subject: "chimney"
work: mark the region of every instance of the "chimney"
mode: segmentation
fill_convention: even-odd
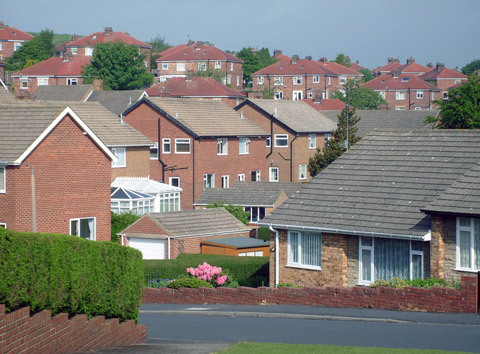
[[[276,49],[274,49],[273,56],[276,57],[277,57],[277,56],[282,54],[282,50]]]
[[[292,58],[291,62],[293,63],[291,64],[297,64],[299,59],[299,56],[297,55],[293,55]]]
[[[407,65],[411,64],[415,62],[415,59],[412,57],[411,57],[407,59]]]
[[[390,64],[395,62],[399,62],[399,58],[392,57],[388,57],[387,61],[389,65]]]
[[[75,34],[71,36],[70,41],[75,41],[79,39],[79,36]]]
[[[196,50],[200,50],[204,45],[204,42],[202,41],[197,41],[196,44]]]
[[[393,74],[393,78],[398,78],[400,74],[400,70],[398,68],[394,70],[393,69],[392,76]]]
[[[105,35],[109,35],[111,34],[113,30],[112,31],[112,27],[105,27],[104,34]]]
[[[191,47],[196,43],[192,40],[188,40],[187,46],[190,47]]]
[[[445,67],[444,63],[437,63],[436,66],[436,70],[438,71],[442,71]]]
[[[4,30],[5,28],[4,22],[2,21],[0,21],[0,30]]]
[[[433,69],[433,65],[430,61],[429,64],[428,62],[426,66],[428,67],[426,68]]]
[[[103,80],[99,79],[94,79],[92,84],[93,86],[94,91],[103,91]]]
[[[192,71],[187,71],[186,76],[186,81],[188,82],[192,82],[194,76],[194,72]]]
[[[321,104],[322,102],[322,95],[315,95],[313,99],[313,102],[316,104]]]
[[[326,64],[328,63],[328,61],[327,57],[321,57],[318,61],[323,63]]]
[[[64,62],[68,62],[72,59],[73,55],[72,53],[68,52],[64,52],[63,56],[63,60]]]
[[[305,59],[311,61],[312,60],[312,56],[306,56]]]

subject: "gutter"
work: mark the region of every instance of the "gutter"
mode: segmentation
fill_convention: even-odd
[[[275,230],[270,224],[269,229],[269,230],[275,233],[275,244],[274,248],[275,252],[275,262],[274,287],[278,289],[279,279],[279,234],[278,230]]]

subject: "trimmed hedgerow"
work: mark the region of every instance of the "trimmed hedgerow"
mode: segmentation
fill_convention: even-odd
[[[176,279],[186,277],[186,269],[190,267],[196,268],[197,266],[206,262],[211,265],[220,267],[230,275],[241,286],[257,287],[260,286],[268,286],[269,282],[269,257],[244,257],[215,255],[197,254],[181,254],[176,259],[170,260],[144,260],[145,269],[145,273],[149,278],[166,279]]]
[[[54,314],[64,312],[71,314],[86,314],[90,316],[103,315],[109,318],[117,316],[120,320],[137,319],[144,285],[142,254],[139,251],[110,242],[91,241],[72,236],[55,234],[23,233],[0,228],[0,303],[4,303],[9,311],[28,305],[33,312],[48,309]]]
[[[211,288],[215,287],[207,281],[196,278],[179,278],[168,283],[167,287],[171,288],[176,289],[184,287],[189,288],[193,288],[197,289],[201,287]]]

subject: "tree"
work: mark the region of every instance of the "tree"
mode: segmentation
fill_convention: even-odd
[[[339,53],[334,61],[335,62],[342,65],[346,67],[350,67],[351,65],[351,61],[349,57],[350,56],[346,56],[342,53]]]
[[[200,70],[196,72],[195,71],[195,76],[202,77],[209,77],[223,84],[225,73],[220,69],[213,69],[209,68],[206,70]]]
[[[358,71],[363,74],[362,80],[362,84],[363,83],[367,82],[373,79],[373,74],[369,69],[365,68],[361,69]]]
[[[372,110],[379,109],[381,105],[386,103],[385,99],[382,98],[379,93],[373,90],[360,86],[352,80],[347,80],[346,86],[348,89],[348,96],[349,104],[357,109],[362,110]],[[346,102],[347,98],[343,92],[339,91],[335,91],[331,94],[331,98],[336,98]]]
[[[243,211],[243,207],[239,206],[230,205],[226,205],[221,201],[219,201],[212,204],[206,206],[206,208],[213,208],[224,207],[226,210],[240,221],[246,225],[248,225],[250,220],[250,212]]]
[[[314,156],[309,159],[308,168],[309,173],[313,177],[324,169],[339,157],[346,151],[345,143],[347,139],[347,108],[344,108],[338,116],[338,123],[337,128],[333,133],[332,137],[328,141],[322,149],[318,147]],[[348,144],[349,148],[355,144],[360,139],[355,135],[358,129],[356,125],[361,118],[355,115],[355,108],[350,107],[348,111]]]
[[[132,212],[127,212],[119,214],[111,212],[111,241],[115,242],[119,242],[119,237],[117,234],[125,229],[129,226],[134,222],[140,218],[140,215],[133,214]]]
[[[243,77],[245,82],[247,83],[251,82],[251,74],[277,62],[278,60],[270,55],[268,48],[263,48],[255,52],[250,48],[245,47],[235,55],[239,58],[243,60]]]
[[[438,117],[430,116],[426,118],[426,123],[437,123],[437,127],[441,129],[480,129],[480,77],[475,75],[471,75],[468,80],[460,86],[449,90],[447,100],[439,100],[433,101],[440,107],[440,113]]]
[[[20,70],[52,57],[55,53],[55,47],[53,43],[53,39],[54,35],[52,30],[47,29],[42,31],[30,41],[24,43],[12,56],[7,59],[7,64],[6,71],[15,71]]]
[[[158,53],[162,52],[172,46],[165,41],[165,37],[162,37],[158,34],[148,42],[152,47],[151,63],[151,68],[155,68],[157,67],[156,60],[160,58],[160,56]]]
[[[82,77],[88,82],[98,77],[104,81],[104,85],[114,90],[129,90],[138,89],[147,86],[153,82],[153,75],[147,73],[147,69],[144,62],[145,58],[145,54],[139,52],[137,47],[125,44],[121,42],[110,42],[106,43],[99,43],[96,47],[91,62],[84,67],[82,73]]]
[[[470,75],[474,73],[476,71],[480,69],[480,59],[476,59],[467,64],[461,69],[462,73],[466,75]]]

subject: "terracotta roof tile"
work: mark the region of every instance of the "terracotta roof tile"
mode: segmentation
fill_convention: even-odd
[[[400,75],[394,78],[392,74],[386,74],[373,79],[370,81],[360,86],[379,91],[394,90],[423,89],[424,90],[440,91],[439,89],[432,85],[426,82],[418,77],[410,75]]]
[[[122,32],[112,32],[108,33],[104,32],[97,32],[81,38],[77,40],[68,42],[65,47],[78,47],[90,45],[95,45],[99,43],[103,43],[119,41],[129,45],[133,45],[150,49],[151,47],[150,45],[135,38],[126,33]]]
[[[421,79],[426,80],[435,80],[439,78],[447,79],[468,79],[468,76],[461,73],[455,70],[449,68],[443,67],[438,67],[420,76]]]
[[[2,29],[0,29],[0,40],[19,41],[27,41],[32,39],[35,38],[31,35],[14,27],[5,27]]]
[[[335,62],[318,62],[319,65],[325,68],[331,72],[338,75],[361,76],[363,76],[364,75],[360,73],[351,68],[348,68],[342,65]]]
[[[211,78],[205,77],[193,77],[191,81],[187,81],[186,78],[180,77],[175,77],[169,79],[166,81],[153,86],[146,90],[148,96],[153,97],[157,96],[164,97],[221,97],[246,98],[245,94],[232,89],[222,84]]]
[[[291,59],[286,59],[275,63],[252,74],[252,76],[256,76],[269,75],[273,76],[302,75],[335,75],[333,72],[321,66],[319,62],[311,60],[304,59],[300,59],[294,64]]]
[[[387,65],[379,67],[378,68],[374,70],[374,72],[379,73],[389,73],[396,69],[397,69],[403,66],[404,65],[396,61],[395,62],[389,63]]]
[[[314,99],[305,99],[301,101],[303,101],[319,111],[330,111],[332,110],[339,111],[343,110],[346,106],[346,104],[342,101],[338,99],[323,99],[319,102],[314,102]]]
[[[406,64],[398,68],[402,74],[420,74],[425,73],[432,70],[422,65],[415,62],[410,62],[412,63]]]
[[[27,68],[12,74],[12,77],[17,77],[21,75],[26,76],[58,76],[81,77],[82,67],[88,64],[91,58],[87,57],[74,57],[68,61],[66,61],[62,58],[50,58]]]
[[[364,69],[366,68],[357,63],[353,63],[350,65],[350,69],[357,71],[357,72],[362,69]]]
[[[189,61],[212,60],[225,60],[238,62],[240,63],[244,61],[231,54],[225,52],[213,46],[204,45],[200,46],[195,45],[189,46],[182,44],[182,45],[167,49],[166,51],[160,53],[161,57],[156,62],[163,62],[170,61],[174,62],[179,61]]]

